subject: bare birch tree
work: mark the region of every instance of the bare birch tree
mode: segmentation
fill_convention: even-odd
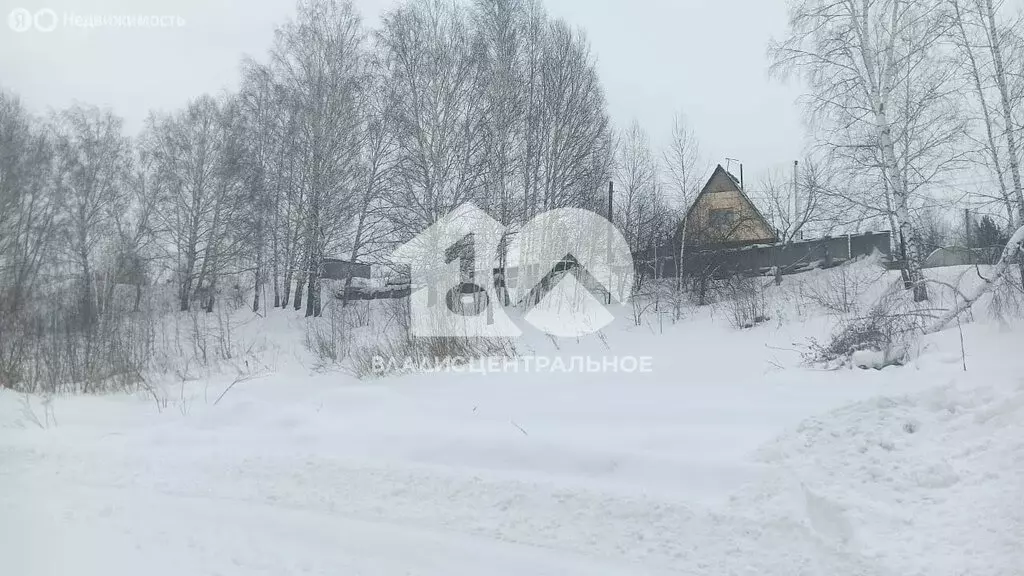
[[[111,254],[117,238],[112,234],[116,215],[125,212],[128,204],[127,185],[130,163],[130,142],[122,133],[122,121],[111,112],[92,107],[75,106],[59,113],[54,119],[54,125],[60,204],[58,220],[61,237],[71,263],[79,272],[80,292],[80,317],[83,327],[90,328],[95,325],[104,304],[103,293],[97,285],[100,268],[101,251]],[[108,271],[101,279],[106,284],[113,284]]]
[[[993,68],[993,78],[999,94],[999,103],[1003,118],[1003,132],[1006,143],[1007,154],[1012,182],[1012,193],[1017,205],[1017,226],[1024,225],[1024,191],[1022,191],[1022,180],[1020,164],[1020,152],[1014,117],[1013,101],[1010,94],[1008,73],[1004,62],[1005,58],[1003,44],[1004,31],[997,24],[993,0],[976,0],[977,9],[984,14],[985,29],[992,58]]]
[[[812,231],[817,235],[827,235],[839,224],[842,208],[836,201],[836,197],[822,192],[829,186],[829,175],[822,165],[812,160],[805,160],[796,166],[768,171],[762,179],[757,188],[751,195],[760,207],[762,214],[774,228],[781,243],[788,243],[799,240],[804,234]]]
[[[609,149],[611,128],[604,94],[589,45],[583,32],[571,29],[563,20],[555,20],[547,26],[540,80],[540,121],[536,127],[539,137],[541,198],[535,198],[544,209],[570,206],[574,207],[593,208],[602,204],[604,184],[610,176]]]
[[[614,218],[617,226],[624,234],[631,248],[635,253],[645,247],[651,231],[649,226],[652,217],[663,209],[656,197],[658,182],[658,165],[651,150],[649,137],[636,120],[620,135],[616,161],[615,179],[618,184],[615,197],[616,202]]]
[[[155,117],[150,120],[149,152],[152,156],[161,182],[158,224],[162,235],[172,248],[180,311],[188,311],[194,299],[200,299],[203,307],[210,309],[218,272],[218,260],[225,252],[223,244],[231,239],[227,233],[239,204],[237,175],[231,168],[232,161],[227,158],[230,153],[231,141],[230,122],[225,122],[223,106],[210,96],[203,96],[190,103],[185,110],[171,116]]]
[[[769,51],[773,71],[782,75],[793,74],[803,77],[808,86],[807,104],[813,120],[825,130],[819,142],[832,150],[855,150],[860,158],[871,158],[885,186],[886,208],[905,255],[903,264],[905,282],[917,301],[928,299],[921,269],[922,257],[919,239],[911,217],[914,191],[908,185],[909,178],[926,172],[912,163],[922,156],[941,155],[940,147],[927,144],[931,136],[948,143],[948,134],[929,136],[927,130],[950,128],[939,125],[920,126],[919,135],[906,122],[925,122],[922,110],[949,112],[952,93],[945,85],[945,71],[936,65],[937,44],[945,37],[946,28],[938,0],[799,0],[791,5],[789,38],[771,44]],[[903,143],[901,154],[900,138],[916,138]]]
[[[392,220],[387,215],[386,191],[390,188],[395,168],[396,138],[391,107],[394,103],[393,89],[384,83],[384,71],[379,61],[375,61],[364,103],[359,174],[356,181],[357,215],[347,242],[350,247],[348,252],[349,260],[354,263],[364,258],[370,258],[379,261],[395,246],[395,231]],[[343,304],[348,304],[353,277],[349,276],[345,280]]]
[[[462,203],[481,199],[483,195],[483,156],[485,111],[483,61],[483,44],[473,36],[464,9],[434,0],[414,0],[386,15],[377,39],[388,74],[387,80],[395,89],[394,125],[397,135],[396,161],[392,192],[388,197],[392,218],[403,229],[406,239],[424,229]]]
[[[356,216],[357,196],[354,192],[359,172],[360,154],[361,107],[367,74],[361,21],[348,0],[309,0],[300,2],[297,19],[279,30],[271,66],[295,107],[298,168],[303,198],[301,205],[302,239],[299,243],[301,273],[307,289],[305,316],[319,316],[321,312],[320,274],[325,254],[336,245],[339,237]],[[296,291],[295,308],[300,308],[301,289]]]
[[[274,83],[269,68],[247,60],[243,68],[242,86],[239,97],[244,135],[242,165],[245,201],[243,224],[247,229],[252,240],[249,246],[253,267],[253,311],[258,312],[267,279],[272,275],[275,295],[275,306],[279,305],[280,296],[278,291],[276,237],[276,226],[279,209],[280,179],[274,179],[274,162],[279,159],[278,150],[282,143],[279,119],[282,106],[281,89]]]
[[[1020,147],[1017,116],[1024,110],[1020,89],[1015,90],[1012,67],[1016,55],[1019,61],[1019,52],[1011,49],[1022,42],[1018,32],[1021,22],[1019,17],[1006,23],[999,20],[996,7],[991,0],[949,0],[952,23],[951,38],[961,58],[961,68],[964,78],[969,84],[984,136],[978,138],[984,157],[983,163],[999,193],[994,197],[982,188],[979,195],[999,202],[1006,211],[1009,224],[1024,222],[1024,194],[1021,187]],[[1018,68],[1024,64],[1017,61]]]
[[[991,96],[984,68],[986,64],[983,51],[976,46],[978,35],[976,28],[969,21],[970,14],[966,8],[964,0],[950,0],[953,19],[952,41],[957,51],[963,58],[961,68],[965,79],[969,82],[980,116],[979,121],[984,129],[984,137],[979,144],[982,151],[982,157],[980,162],[991,175],[998,188],[998,195],[994,197],[982,191],[983,196],[994,200],[1002,204],[1011,222],[1016,218],[1014,203],[1006,182],[1006,162],[998,133],[997,116],[991,100]]]
[[[523,0],[475,0],[473,8],[473,24],[484,41],[486,118],[484,130],[484,184],[487,195],[485,203],[500,223],[508,226],[522,214],[522,196],[517,194],[522,176],[522,148],[526,131],[522,118],[526,103],[526,92],[520,88],[524,79],[523,60],[524,51],[523,39],[528,17]],[[498,268],[504,271],[507,261],[507,236],[499,246]]]
[[[674,206],[679,215],[679,229],[672,231],[676,240],[673,247],[676,264],[676,276],[675,319],[679,319],[684,276],[684,256],[686,252],[687,224],[687,214],[700,192],[703,181],[709,172],[710,165],[702,155],[698,138],[683,114],[677,113],[674,117],[668,144],[662,155],[670,204]]]
[[[5,313],[15,312],[22,308],[32,293],[51,244],[58,202],[53,183],[53,144],[50,136],[36,119],[29,115],[17,97],[0,91],[0,150],[5,151],[0,156],[0,289],[3,295],[0,310]]]

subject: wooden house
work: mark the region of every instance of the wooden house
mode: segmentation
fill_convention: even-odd
[[[745,193],[736,178],[719,164],[686,213],[685,222],[686,245],[690,248],[701,250],[733,248],[757,244],[770,244],[778,241],[777,233]]]

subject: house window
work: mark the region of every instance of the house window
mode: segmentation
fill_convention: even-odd
[[[735,212],[730,209],[713,209],[709,211],[709,223],[711,228],[718,232],[730,232],[735,222]]]

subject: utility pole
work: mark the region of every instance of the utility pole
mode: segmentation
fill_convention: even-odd
[[[798,240],[802,239],[802,221],[798,183],[798,160],[794,160],[793,169],[793,180],[792,184],[793,204],[793,218],[792,225],[795,227],[791,234],[793,240]]]
[[[971,227],[971,222],[970,209],[965,207],[964,212],[965,243],[967,247],[973,247],[973,243]]]
[[[612,274],[611,276],[612,258],[613,252],[612,247],[613,225],[613,206],[614,184],[610,179],[608,188],[607,231],[607,264],[609,267],[609,283],[611,282]],[[612,286],[606,286],[607,294],[607,300],[606,304],[611,305],[611,294]]]
[[[743,171],[743,165],[741,161],[734,158],[727,157],[726,160],[727,165],[725,170],[731,174],[731,162],[735,161],[739,163],[740,169],[740,190],[745,192],[744,184]]]

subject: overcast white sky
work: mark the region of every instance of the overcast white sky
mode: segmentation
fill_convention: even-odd
[[[708,159],[725,164],[726,156],[742,160],[749,179],[773,166],[785,167],[800,155],[803,139],[796,89],[767,79],[765,49],[769,39],[786,31],[785,0],[544,0],[550,12],[586,30],[595,52],[615,123],[623,127],[636,117],[658,145],[666,140],[674,111],[684,111],[700,137]],[[271,41],[273,29],[295,11],[293,0],[0,0],[4,22],[0,27],[0,85],[21,95],[29,106],[40,112],[78,100],[111,107],[126,119],[129,131],[137,132],[150,109],[177,109],[193,96],[236,86],[239,61],[243,55],[263,56]],[[185,26],[149,29],[81,28],[64,25],[64,15],[87,14],[182,16]],[[14,32],[6,20],[16,7],[35,12],[46,7],[58,14],[57,28],[51,32]],[[394,0],[355,0],[370,26]]]

